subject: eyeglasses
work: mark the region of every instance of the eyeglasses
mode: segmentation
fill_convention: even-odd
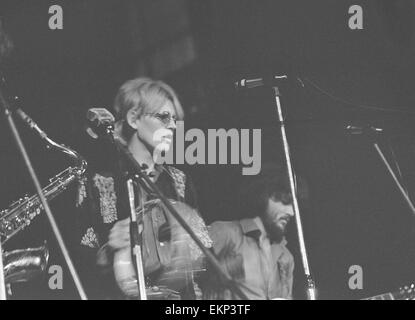
[[[166,111],[165,112],[157,113],[146,113],[143,115],[148,115],[158,119],[165,125],[169,125],[173,119],[174,124],[176,124],[177,120],[176,116],[170,114],[170,112]]]

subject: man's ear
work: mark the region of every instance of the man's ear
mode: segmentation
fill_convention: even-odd
[[[135,108],[131,108],[127,113],[126,118],[126,120],[130,127],[131,127],[134,129],[138,129],[138,123],[137,123],[139,119],[137,110]]]

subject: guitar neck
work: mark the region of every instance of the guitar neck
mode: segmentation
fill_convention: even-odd
[[[361,300],[415,300],[415,284],[413,284],[405,286],[398,291],[396,292],[391,292],[363,299]]]
[[[388,292],[390,293],[386,293],[382,294],[367,298],[363,299],[364,300],[398,300],[398,296],[397,298],[398,293],[394,293]]]

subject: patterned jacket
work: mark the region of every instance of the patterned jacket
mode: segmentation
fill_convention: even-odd
[[[124,298],[115,284],[111,258],[105,263],[97,262],[98,253],[105,248],[110,230],[117,221],[130,217],[130,211],[125,179],[117,169],[112,172],[96,172],[86,176],[78,195],[79,221],[79,240],[78,261],[82,276],[90,295],[94,298]],[[149,214],[144,216],[143,249],[143,262],[147,279],[151,285],[158,285],[158,280],[163,272],[169,273],[171,263],[175,260],[169,246],[162,245],[171,241],[172,235],[171,226],[173,221],[168,211],[162,205],[158,210],[154,210]],[[192,208],[179,212],[206,247],[211,247],[212,242],[208,234],[206,226],[197,211],[197,204],[194,189],[189,177],[180,170],[171,166],[158,166],[159,175],[155,183],[167,198],[188,205],[175,208]],[[189,258],[194,269],[203,269],[204,258],[200,250],[190,238],[185,241],[189,247]],[[193,273],[189,278],[193,284],[186,283],[180,292],[182,298],[189,299],[195,298],[194,289],[198,287],[194,282]],[[180,230],[181,237],[190,237],[182,230]],[[152,194],[147,194],[147,200],[155,198]],[[139,202],[138,194],[136,194],[136,208]],[[102,268],[97,265],[105,265],[109,268]]]

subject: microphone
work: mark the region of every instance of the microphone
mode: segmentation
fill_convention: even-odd
[[[16,114],[19,115],[19,116],[25,124],[29,126],[29,128],[35,131],[42,139],[47,140],[48,138],[46,133],[41,129],[40,128],[35,121],[26,114],[21,108],[17,108],[15,111]]]
[[[34,131],[39,135],[41,139],[46,140],[48,144],[50,140],[45,132],[38,126],[36,122],[19,107],[19,96],[15,96],[11,99],[13,99],[13,104],[9,104],[7,100],[5,98],[1,89],[0,90],[0,101],[4,108],[5,108],[6,112],[12,112],[16,113],[27,126]],[[6,81],[4,77],[1,77],[0,80],[1,84],[4,85],[6,84]]]
[[[98,139],[101,133],[107,133],[113,130],[115,119],[111,112],[104,108],[90,108],[87,112],[86,117],[88,121],[88,125],[87,126],[86,131],[88,135],[95,139]]]
[[[371,126],[372,125],[366,124],[368,125],[361,126],[349,125],[346,127],[346,131],[350,134],[356,135],[361,134],[382,134],[384,130],[384,129]]]
[[[287,75],[282,75],[280,76],[276,75],[269,78],[263,77],[265,78],[260,78],[244,79],[237,81],[234,84],[236,89],[245,89],[243,88],[249,89],[266,85],[273,83],[275,80],[286,79],[288,78]]]

